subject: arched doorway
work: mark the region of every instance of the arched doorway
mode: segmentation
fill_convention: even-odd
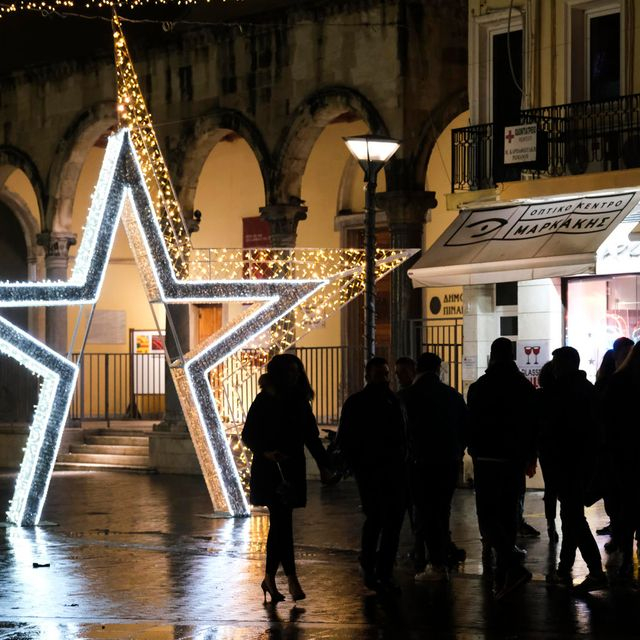
[[[0,422],[27,422],[31,419],[37,394],[37,379],[14,359],[2,354],[0,358]],[[16,281],[28,281],[28,250],[22,226],[10,207],[0,200],[0,276],[3,280]],[[15,325],[26,331],[28,330],[29,318],[28,309],[24,307],[4,308],[0,310],[0,315]]]

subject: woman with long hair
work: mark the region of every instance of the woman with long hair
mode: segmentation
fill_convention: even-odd
[[[266,570],[261,586],[265,600],[268,591],[274,604],[286,598],[277,588],[276,573],[281,564],[288,581],[289,593],[295,602],[306,597],[297,577],[294,554],[292,509],[306,506],[306,480],[305,445],[317,463],[324,481],[331,477],[328,456],[320,440],[318,428],[310,404],[314,394],[301,361],[294,355],[286,353],[274,356],[267,366],[267,373],[260,378],[261,390],[250,407],[242,434],[242,440],[253,453],[250,483],[250,502],[254,505],[266,506],[269,510],[270,524],[266,548]]]

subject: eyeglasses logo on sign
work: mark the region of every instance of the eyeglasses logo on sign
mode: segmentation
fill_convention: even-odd
[[[522,205],[497,209],[472,211],[461,225],[445,243],[445,246],[462,246],[481,243],[491,240],[516,241],[542,237],[554,234],[586,234],[606,231],[629,204],[634,195],[632,192],[613,196],[592,197],[552,202],[548,204]]]

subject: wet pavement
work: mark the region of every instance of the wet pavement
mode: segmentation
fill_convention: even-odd
[[[249,638],[302,640],[403,638],[470,639],[497,638],[640,638],[640,592],[630,589],[612,590],[577,599],[561,589],[548,589],[543,578],[556,551],[548,545],[540,491],[527,493],[526,512],[529,523],[544,531],[539,539],[525,539],[521,543],[528,551],[527,567],[534,573],[533,581],[502,601],[496,602],[482,573],[481,550],[471,490],[457,491],[451,524],[455,541],[467,550],[468,558],[448,583],[415,584],[408,555],[412,543],[407,522],[396,576],[403,592],[398,598],[373,595],[362,587],[356,560],[361,519],[354,482],[347,481],[328,489],[311,480],[308,507],[295,513],[297,569],[308,598],[296,606],[288,600],[275,606],[263,605],[260,587],[268,520],[263,514],[243,519],[213,518],[205,483],[198,477],[104,473],[56,472],[42,518],[56,525],[25,529],[11,527],[0,530],[0,640],[41,638],[48,639],[243,640]],[[13,475],[0,475],[0,503],[6,505],[13,488]],[[607,522],[599,504],[588,511],[593,529]],[[587,572],[580,559],[573,574],[577,580]],[[597,537],[601,547],[609,538]]]

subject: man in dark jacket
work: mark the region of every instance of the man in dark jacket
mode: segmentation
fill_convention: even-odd
[[[360,561],[366,587],[378,590],[396,591],[392,576],[406,504],[406,460],[404,415],[398,399],[389,387],[389,366],[383,358],[375,357],[366,364],[366,388],[348,397],[342,409],[337,436],[338,447],[355,476],[365,517],[362,532]]]
[[[531,575],[519,562],[515,547],[519,515],[520,495],[524,488],[526,472],[532,473],[535,463],[534,387],[519,370],[513,358],[513,343],[508,338],[498,338],[491,345],[489,366],[485,374],[469,387],[467,399],[471,421],[469,452],[473,458],[477,513],[483,543],[494,550],[496,555],[495,596],[500,598],[530,579]]]
[[[416,574],[416,580],[446,580],[448,576],[448,555],[453,546],[451,541],[449,526],[451,504],[467,439],[468,414],[466,405],[461,395],[449,386],[441,382],[439,376],[441,360],[436,353],[424,353],[418,358],[417,369],[418,374],[412,385],[405,390],[403,397],[408,418],[408,437],[411,466],[411,491],[415,506],[415,534],[418,541],[425,541],[432,570]]]
[[[598,432],[595,389],[586,378],[585,372],[579,370],[580,357],[576,349],[566,346],[553,351],[552,365],[555,381],[552,385],[543,389],[541,436],[546,443],[547,457],[554,474],[560,507],[562,526],[562,543],[558,568],[546,578],[549,583],[572,586],[571,572],[578,548],[589,569],[589,575],[574,589],[585,592],[606,588],[608,584],[602,565],[599,549],[587,522],[584,511],[585,500],[591,504],[601,496],[593,494],[597,455],[600,440]]]

